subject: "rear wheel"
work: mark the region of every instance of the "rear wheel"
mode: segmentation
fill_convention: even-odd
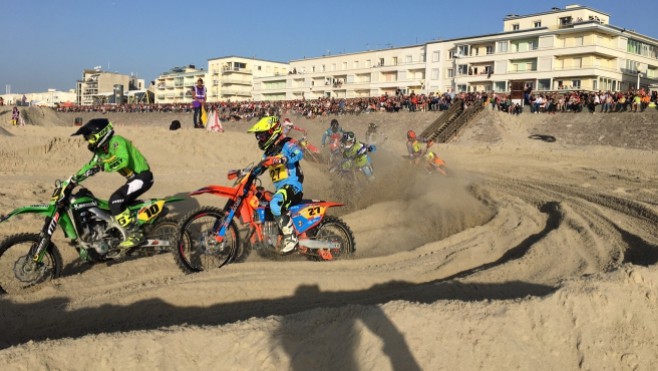
[[[178,224],[177,230],[172,241],[174,259],[181,270],[186,273],[193,273],[222,267],[231,261],[239,251],[240,239],[238,230],[234,221],[230,221],[224,237],[220,242],[216,238],[218,233],[224,221],[226,215],[223,210],[213,207],[202,207],[185,215]]]
[[[27,290],[34,289],[61,275],[63,264],[62,257],[58,250],[52,242],[49,243],[42,261],[38,264],[34,262],[29,254],[31,248],[39,243],[41,237],[37,234],[23,233],[10,236],[0,244],[0,293],[16,293]]]
[[[147,239],[156,241],[157,245],[140,248],[137,250],[137,254],[147,256],[170,252],[173,250],[171,243],[172,239],[178,230],[178,222],[172,218],[166,218],[157,222],[147,231],[146,236]]]
[[[310,237],[315,239],[338,243],[338,248],[329,249],[332,256],[332,260],[345,259],[352,257],[355,251],[355,242],[353,234],[348,225],[340,218],[332,216],[325,216],[322,222],[312,230],[309,234]],[[310,250],[307,254],[308,258],[314,260],[324,260],[316,250]]]

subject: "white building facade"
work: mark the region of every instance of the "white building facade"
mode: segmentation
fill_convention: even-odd
[[[430,42],[418,45],[290,61],[291,75],[254,78],[253,98],[257,100],[312,99],[321,97],[350,98],[390,94],[400,91],[407,94],[416,93],[470,92],[481,91],[507,93],[529,85],[534,91],[586,90],[594,91],[605,90],[616,91],[648,86],[658,82],[658,40],[609,24],[610,15],[585,6],[571,5],[564,8],[553,8],[545,12],[521,16],[513,14],[505,16],[501,33]]]

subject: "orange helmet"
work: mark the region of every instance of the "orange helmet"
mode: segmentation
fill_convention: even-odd
[[[416,139],[416,134],[413,130],[409,130],[407,133],[407,136],[408,140],[412,140]]]

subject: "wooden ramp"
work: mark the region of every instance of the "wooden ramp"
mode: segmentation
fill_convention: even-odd
[[[446,143],[451,139],[478,113],[485,107],[480,100],[474,102],[465,108],[462,100],[456,99],[451,105],[451,107],[439,117],[419,135],[423,138],[432,140],[435,142]]]

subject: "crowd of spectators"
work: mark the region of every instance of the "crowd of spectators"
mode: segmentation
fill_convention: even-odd
[[[535,113],[582,112],[641,112],[654,105],[658,98],[657,92],[647,93],[642,90],[637,92],[631,90],[626,92],[593,92],[579,91],[526,94],[523,104],[513,101],[509,94],[478,92],[454,94],[450,93],[438,94],[404,94],[400,91],[390,95],[386,94],[378,97],[348,98],[327,98],[274,101],[233,101],[206,103],[206,110],[218,112],[220,119],[226,121],[248,119],[269,114],[277,114],[281,116],[301,116],[311,119],[332,115],[355,115],[374,112],[389,112],[443,111],[448,109],[457,97],[468,106],[477,100],[490,105],[490,109],[516,114],[526,112]],[[113,104],[86,106],[77,105],[56,107],[59,112],[164,112],[183,113],[192,112],[191,103],[162,104],[130,103],[118,105]]]
[[[625,92],[600,91],[596,92],[579,91],[532,94],[527,94],[524,98],[524,105],[529,107],[529,112],[535,114],[542,113],[555,114],[559,112],[570,112],[577,113],[585,111],[590,113],[637,112],[643,112],[649,108],[655,108],[658,103],[658,91],[648,92],[643,89],[638,90],[632,89]],[[524,111],[519,105],[512,102],[511,96],[493,94],[488,101],[492,110],[497,110],[514,114],[519,114]]]

